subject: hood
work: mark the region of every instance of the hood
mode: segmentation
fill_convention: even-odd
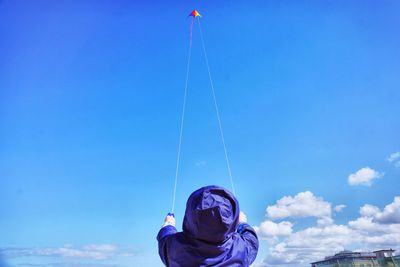
[[[194,191],[187,201],[185,215],[183,223],[183,232],[190,237],[212,243],[219,243],[224,241],[229,238],[231,234],[235,232],[239,216],[239,206],[238,202],[231,192],[221,187],[215,186],[207,186]]]

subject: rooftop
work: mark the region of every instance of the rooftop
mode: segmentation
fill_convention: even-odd
[[[314,262],[311,264],[321,263],[326,261],[343,259],[350,258],[360,258],[358,259],[375,258],[386,257],[385,253],[389,253],[390,256],[394,256],[392,254],[396,251],[392,249],[384,249],[382,250],[378,250],[371,252],[355,252],[348,250],[344,250],[332,256],[328,256],[323,260]]]

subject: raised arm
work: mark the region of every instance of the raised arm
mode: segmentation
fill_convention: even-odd
[[[165,265],[166,266],[168,266],[168,260],[167,249],[166,245],[168,237],[176,233],[177,233],[177,231],[175,227],[175,219],[173,214],[169,213],[166,217],[162,226],[162,227],[158,233],[157,237],[158,243],[158,248],[159,254],[161,259]]]
[[[237,231],[241,236],[245,242],[246,244],[246,248],[248,255],[249,264],[253,263],[256,258],[258,252],[259,244],[258,238],[254,229],[247,223],[247,219],[246,215],[242,212],[240,212],[239,220],[239,224],[237,230]]]

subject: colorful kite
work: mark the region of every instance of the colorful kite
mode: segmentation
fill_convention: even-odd
[[[192,36],[193,26],[195,21],[197,17],[202,17],[200,13],[195,9],[188,15],[189,18],[189,16],[193,17],[192,22],[190,26],[190,46],[192,46]]]
[[[194,10],[188,15],[193,17],[195,18],[198,17],[202,17],[200,13],[196,10]]]

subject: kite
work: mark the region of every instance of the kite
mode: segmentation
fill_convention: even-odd
[[[190,26],[190,48],[192,45],[192,36],[193,26],[195,21],[197,17],[202,17],[200,13],[195,9],[187,16],[189,17],[193,17],[192,22]]]
[[[200,13],[199,13],[196,9],[192,11],[189,15],[190,16],[194,17],[194,18],[198,17],[202,17]]]

